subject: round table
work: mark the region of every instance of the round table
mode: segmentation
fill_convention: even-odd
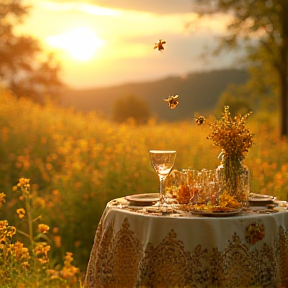
[[[268,211],[265,207],[254,207],[253,210],[244,211],[232,217],[208,217],[195,215],[190,212],[183,212],[176,210],[170,213],[162,213],[151,207],[132,206],[125,198],[118,198],[108,203],[98,226],[87,270],[84,288],[115,287],[206,287],[270,287],[288,287],[288,213],[286,207],[277,207],[273,210]]]

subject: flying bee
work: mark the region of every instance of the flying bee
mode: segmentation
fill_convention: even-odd
[[[170,109],[172,109],[176,108],[179,103],[178,99],[177,101],[178,95],[174,95],[176,96],[170,96],[162,98],[164,99],[164,101],[168,102],[168,105]]]
[[[206,119],[202,116],[198,116],[200,117],[196,117],[194,118],[197,125],[202,125],[205,121]]]
[[[166,41],[162,39],[161,40],[160,38],[158,43],[155,43],[154,48],[154,49],[158,49],[158,51],[160,51],[164,50],[163,44],[166,44]]]

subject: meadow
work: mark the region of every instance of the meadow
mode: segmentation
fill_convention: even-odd
[[[114,123],[94,113],[84,114],[76,111],[72,108],[66,109],[60,108],[48,103],[43,107],[24,99],[16,99],[3,89],[0,93],[0,263],[0,281],[10,287],[24,288],[29,287],[80,287],[87,266],[96,228],[106,204],[111,199],[131,194],[157,192],[159,186],[157,177],[150,164],[148,149],[175,149],[177,153],[175,168],[214,169],[220,164],[217,158],[220,151],[207,137],[209,133],[209,127],[199,126],[194,122],[193,117],[195,111],[191,111],[191,120],[169,123],[152,119],[145,125],[137,126],[133,120],[123,124]],[[283,201],[288,199],[288,145],[286,139],[280,139],[277,116],[265,113],[255,113],[248,118],[247,125],[255,135],[255,144],[250,150],[244,162],[249,167],[251,174],[251,192],[274,195]],[[43,242],[49,244],[49,250],[44,244],[40,252],[36,248]],[[25,246],[30,252],[30,258],[25,259]],[[19,267],[15,264],[20,257],[23,265]],[[36,274],[28,274],[33,265]],[[15,275],[22,279],[15,283]],[[22,254],[17,254],[16,243]]]

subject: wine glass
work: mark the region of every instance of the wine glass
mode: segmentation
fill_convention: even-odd
[[[150,155],[150,158],[151,164],[155,171],[158,175],[160,183],[159,203],[157,203],[161,206],[165,205],[165,197],[164,199],[165,191],[165,180],[166,178],[173,168],[176,155],[176,151],[172,150],[151,150],[149,151]]]

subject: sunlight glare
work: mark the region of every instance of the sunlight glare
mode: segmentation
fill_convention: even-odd
[[[73,30],[61,35],[55,35],[46,37],[46,42],[52,46],[62,49],[66,51],[74,58],[81,61],[86,61],[92,58],[97,50],[99,48],[105,44],[105,41],[101,39],[91,30],[87,28],[82,27],[78,27]]]
[[[73,2],[57,3],[49,1],[45,1],[41,3],[44,8],[51,11],[63,11],[61,12],[68,11],[78,11],[100,16],[107,16],[116,17],[120,16],[120,12],[115,9],[112,9],[98,6],[86,3],[77,2]]]

